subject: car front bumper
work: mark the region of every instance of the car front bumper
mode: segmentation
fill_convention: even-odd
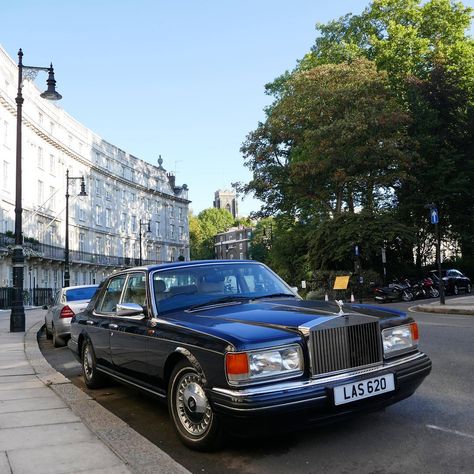
[[[231,424],[235,433],[239,434],[241,426],[245,435],[245,423],[258,420],[258,425],[273,429],[283,425],[286,429],[293,425],[297,426],[330,422],[361,411],[371,411],[380,409],[410,396],[431,371],[431,361],[427,355],[419,352],[393,361],[386,362],[384,365],[323,378],[277,383],[270,385],[249,387],[242,389],[234,389],[212,388],[208,394],[214,409],[227,424]],[[390,373],[394,374],[395,390],[360,400],[336,406],[333,400],[333,389],[337,386],[360,381]]]

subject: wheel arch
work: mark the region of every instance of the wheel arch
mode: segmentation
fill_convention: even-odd
[[[166,387],[168,387],[171,375],[175,366],[181,361],[187,361],[198,373],[201,376],[203,384],[206,385],[207,381],[204,371],[201,365],[197,359],[188,349],[181,347],[177,347],[174,352],[169,355],[165,363],[163,371],[163,379]]]

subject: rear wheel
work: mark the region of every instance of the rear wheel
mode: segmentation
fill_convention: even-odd
[[[48,329],[47,323],[45,318],[45,332],[46,338],[49,340],[53,338],[52,334]]]
[[[471,285],[472,284],[468,283],[466,288],[466,292],[469,293],[471,293],[472,290]]]
[[[168,391],[168,407],[175,428],[182,442],[189,447],[196,450],[205,451],[217,448],[222,440],[222,432],[220,422],[217,415],[213,411],[204,389],[202,378],[193,366],[186,361],[182,361],[175,367],[171,376]]]
[[[87,387],[92,389],[101,387],[105,385],[106,380],[106,376],[98,371],[96,365],[96,360],[94,351],[92,345],[90,341],[85,341],[82,348],[82,370],[85,383]]]
[[[60,347],[64,347],[66,344],[65,339],[59,336],[58,336],[55,328],[53,324],[52,331],[52,339],[54,347],[56,348]]]

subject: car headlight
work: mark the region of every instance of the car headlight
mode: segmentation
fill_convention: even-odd
[[[388,357],[396,355],[402,351],[412,349],[416,347],[418,343],[418,329],[417,324],[414,322],[408,325],[398,326],[382,330],[382,336],[384,355]]]
[[[293,345],[279,348],[275,348],[256,351],[234,353],[230,352],[226,354],[226,361],[225,359],[227,377],[230,384],[239,384],[249,382],[263,378],[282,378],[300,373],[303,369],[303,359],[300,345]]]

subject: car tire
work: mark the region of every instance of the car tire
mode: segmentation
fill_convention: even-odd
[[[439,296],[439,290],[435,288],[431,287],[429,291],[429,293],[430,297],[434,298],[438,298]]]
[[[466,287],[466,293],[471,293],[472,289],[471,285],[469,282]]]
[[[410,292],[405,290],[402,293],[402,299],[404,302],[408,302],[413,300],[414,299],[414,295]]]
[[[99,388],[104,386],[106,382],[106,376],[97,370],[96,361],[94,350],[91,342],[87,340],[83,343],[82,351],[82,355],[81,359],[82,371],[84,380],[87,387],[91,389]]]
[[[177,364],[172,373],[168,387],[168,408],[175,429],[182,442],[191,449],[202,451],[208,451],[216,449],[222,441],[222,428],[219,418],[214,412],[206,395],[202,378],[196,369],[188,361],[182,361]]]
[[[47,323],[45,318],[45,334],[47,339],[50,340],[51,340],[53,336],[51,332],[48,329]]]
[[[65,340],[61,337],[57,335],[55,328],[53,324],[52,331],[52,339],[53,345],[55,348],[64,347],[66,344]]]
[[[453,293],[454,295],[458,295],[459,293],[459,289],[457,285],[455,284],[454,283],[453,289]]]

